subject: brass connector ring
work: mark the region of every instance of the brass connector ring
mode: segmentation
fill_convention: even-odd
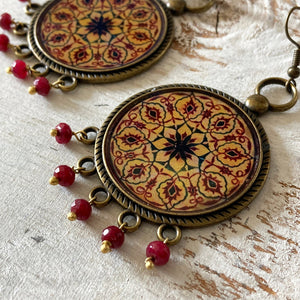
[[[36,63],[36,64],[31,67],[30,66],[30,71],[33,77],[44,77],[48,74],[50,69],[49,68],[48,66],[42,63]],[[39,70],[42,69],[43,71]]]
[[[19,23],[15,23],[15,25],[13,31],[14,34],[20,36],[25,36],[28,32],[28,25],[25,23],[17,22]]]
[[[141,217],[137,214],[129,210],[124,210],[126,211],[121,212],[118,217],[118,224],[121,228],[122,225],[122,230],[125,232],[133,232],[137,230],[140,227],[141,223]],[[133,216],[135,219],[135,223],[132,225],[130,225],[126,222],[123,220],[128,216]]]
[[[275,84],[280,85],[286,87],[286,90],[292,95],[292,99],[288,102],[283,104],[277,105],[279,104],[273,104],[269,102],[269,110],[271,111],[278,112],[282,112],[288,110],[293,107],[296,103],[298,99],[298,93],[296,87],[293,82],[294,81],[283,79],[285,78],[274,77],[270,77],[272,78],[267,78],[261,81],[257,86],[255,90],[256,94],[260,95],[262,88],[268,85],[273,85]]]
[[[99,130],[97,127],[91,126],[86,128],[85,128],[82,130],[81,131],[73,132],[73,134],[79,142],[81,142],[87,145],[93,145],[95,142],[97,134]],[[88,138],[88,133],[94,133],[95,135],[96,136],[92,138]]]
[[[32,52],[29,48],[28,45],[24,44],[16,46],[13,46],[15,55],[20,58],[27,58],[31,56],[32,56]]]
[[[175,225],[163,224],[159,226],[157,230],[157,236],[159,240],[164,242],[168,245],[175,245],[180,241],[182,236],[181,229],[177,226]],[[171,230],[175,231],[175,237],[171,239],[171,238],[165,236],[165,231],[168,229],[173,229]]]
[[[101,208],[107,205],[111,200],[111,194],[102,186],[97,186],[90,192],[89,196],[90,202],[91,204],[96,206],[97,208]],[[97,195],[97,193],[101,193],[99,192],[107,194],[106,195],[106,198],[103,200],[102,201],[98,200]]]
[[[95,174],[96,173],[96,169],[94,159],[95,158],[91,156],[87,156],[80,159],[77,164],[77,169],[81,170],[79,172],[79,173],[84,176],[90,176]],[[85,167],[84,166],[85,163],[92,163],[93,165],[93,167],[89,169],[88,169]]]
[[[77,87],[78,83],[76,78],[71,76],[65,75],[61,75],[63,76],[59,77],[57,81],[52,84],[53,87],[61,90],[64,92],[68,92],[73,90]]]
[[[25,13],[30,16],[32,16],[40,7],[40,5],[36,3],[31,3],[31,1],[28,1],[30,2],[26,5],[25,9]]]

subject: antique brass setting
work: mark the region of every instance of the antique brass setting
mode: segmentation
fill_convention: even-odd
[[[90,72],[86,69],[82,68],[79,66],[71,66],[60,62],[51,56],[44,50],[43,46],[38,39],[40,28],[39,22],[45,12],[55,3],[62,0],[51,0],[37,10],[33,17],[28,30],[28,42],[33,53],[38,60],[49,66],[50,69],[60,74],[75,78],[82,81],[94,83],[99,83],[120,81],[135,75],[147,69],[161,58],[169,48],[172,42],[174,31],[172,16],[164,3],[159,0],[153,0],[159,10],[165,23],[161,40],[161,42],[155,46],[149,54],[139,61],[116,69],[108,70],[94,70]],[[69,89],[63,89],[63,91],[69,91]]]
[[[98,134],[95,145],[95,158],[97,171],[101,181],[115,200],[124,207],[139,215],[143,218],[155,223],[162,223],[187,227],[201,227],[220,222],[233,216],[247,206],[255,197],[265,182],[269,170],[270,156],[269,145],[267,137],[263,128],[255,115],[248,110],[242,103],[230,96],[222,92],[207,87],[194,85],[170,85],[166,86],[162,86],[147,90],[131,97],[114,110],[102,126]],[[198,214],[188,213],[187,214],[174,212],[164,213],[160,210],[147,206],[137,201],[121,186],[115,181],[113,172],[110,168],[105,152],[105,148],[108,142],[109,144],[108,133],[110,127],[115,125],[114,121],[120,118],[119,113],[133,105],[142,98],[147,97],[151,94],[159,94],[160,91],[169,89],[174,88],[179,91],[184,90],[196,90],[225,99],[242,111],[249,117],[249,121],[256,130],[259,140],[261,157],[259,159],[258,163],[260,167],[257,169],[257,173],[253,178],[247,189],[240,195],[233,199],[230,203],[226,203],[218,208],[217,210],[213,209],[207,213]]]

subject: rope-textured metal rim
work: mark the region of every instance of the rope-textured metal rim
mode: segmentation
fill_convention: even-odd
[[[155,52],[141,61],[126,68],[114,71],[106,72],[88,72],[76,70],[75,68],[67,67],[60,65],[47,56],[38,46],[35,40],[34,28],[37,20],[44,6],[52,1],[49,1],[43,6],[39,8],[33,17],[29,27],[27,39],[34,56],[40,61],[47,65],[52,70],[60,74],[71,76],[83,81],[93,83],[103,83],[121,81],[138,74],[148,69],[161,58],[172,44],[174,33],[174,27],[172,14],[166,6],[161,0],[155,0],[162,6],[167,18],[167,26],[165,39],[163,40],[161,44]]]
[[[205,86],[186,84],[173,84],[148,89],[135,95],[134,95],[118,106],[109,116],[103,124],[97,136],[95,146],[95,158],[97,171],[101,181],[106,188],[112,195],[115,200],[124,207],[138,214],[143,218],[156,223],[162,223],[187,227],[202,227],[221,222],[234,216],[250,204],[250,202],[254,199],[261,189],[267,177],[270,163],[270,152],[268,140],[266,133],[256,116],[239,101],[225,93]],[[156,91],[167,88],[179,88],[177,87],[188,88],[195,88],[210,92],[228,99],[244,110],[256,127],[260,137],[261,138],[263,159],[261,168],[257,177],[250,189],[240,198],[232,204],[220,210],[197,216],[172,216],[155,212],[136,203],[124,195],[115,185],[109,176],[102,159],[102,151],[103,141],[108,125],[118,111],[124,106],[135,99],[147,93]]]

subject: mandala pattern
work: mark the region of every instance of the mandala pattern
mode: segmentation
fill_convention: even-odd
[[[81,70],[92,71],[110,71],[130,66],[144,59],[150,55],[160,46],[164,39],[166,32],[166,17],[161,7],[156,1],[148,0],[56,0],[51,3],[43,12],[37,24],[37,38],[39,44],[49,56],[57,62],[66,66],[76,67]]]
[[[158,93],[135,103],[120,112],[117,119],[108,128],[109,135],[106,142],[105,157],[110,173],[119,187],[139,203],[145,206],[159,211],[175,213],[179,212],[198,213],[204,213],[218,209],[232,202],[245,193],[257,176],[260,165],[261,150],[259,137],[249,117],[230,101],[220,98],[207,95],[198,91],[171,91]]]

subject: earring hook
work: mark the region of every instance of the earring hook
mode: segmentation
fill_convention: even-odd
[[[298,6],[293,7],[291,10],[290,10],[288,15],[287,18],[285,25],[285,32],[288,39],[295,45],[296,45],[296,46],[299,50],[300,48],[299,42],[298,44],[294,39],[292,39],[289,33],[289,21],[290,17],[295,10],[300,10],[300,7]]]

